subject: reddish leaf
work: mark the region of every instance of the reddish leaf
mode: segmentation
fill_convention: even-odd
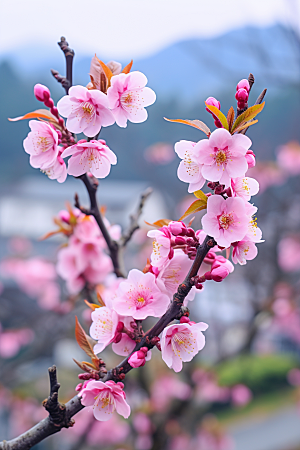
[[[91,368],[92,370],[96,370],[98,369],[95,365],[84,361],[82,362],[77,361],[74,357],[73,360],[78,366],[79,366],[81,370],[83,370],[87,372],[91,372]]]
[[[229,128],[226,116],[216,107],[212,105],[209,105],[205,102],[206,107],[218,118],[222,125],[227,131]]]
[[[89,341],[89,339],[87,335],[82,327],[79,322],[77,317],[76,315],[75,320],[76,320],[75,333],[76,340],[79,346],[84,350],[86,354],[92,358],[96,356],[95,355],[93,351],[93,349]]]
[[[108,84],[108,88],[110,85],[110,81],[113,75],[113,74],[110,68],[95,55],[95,56],[100,64],[107,78]]]
[[[261,103],[263,104],[254,105],[250,107],[240,115],[238,116],[233,125],[230,133],[234,133],[239,126],[243,125],[248,122],[255,118],[263,109],[265,104],[265,102]]]
[[[99,292],[97,292],[97,299],[101,307],[102,306],[106,306],[104,301],[101,296]]]
[[[164,226],[166,226],[172,221],[168,219],[162,219],[160,220],[159,220],[153,223],[152,224],[146,221],[144,222],[148,225],[152,227],[161,228]]]
[[[230,131],[234,122],[235,115],[234,108],[231,106],[228,112],[227,117],[227,121],[229,129],[229,131]]]
[[[45,109],[41,109],[25,114],[24,116],[20,116],[15,118],[8,118],[8,120],[13,122],[21,120],[30,119],[40,118],[48,120],[54,123],[57,123],[57,119],[51,113],[51,112]]]
[[[198,129],[202,131],[209,137],[211,133],[211,132],[209,128],[206,124],[199,120],[193,120],[185,119],[187,120],[181,119],[169,119],[164,117],[165,120],[170,122],[181,123],[191,126]]]
[[[133,61],[132,59],[131,62],[127,65],[125,66],[121,73],[123,73],[128,74],[130,71],[132,67]]]
[[[204,209],[206,209],[207,205],[207,202],[205,202],[202,200],[197,200],[193,202],[183,215],[182,215],[179,220],[181,221],[189,215],[193,213],[198,212]]]

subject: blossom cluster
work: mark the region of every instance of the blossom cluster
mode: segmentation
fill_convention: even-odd
[[[31,131],[24,141],[24,149],[30,156],[30,163],[32,167],[37,168],[47,174],[50,179],[55,179],[61,183],[66,180],[67,174],[75,176],[83,175],[88,171],[98,178],[105,178],[109,173],[112,165],[117,164],[117,157],[109,148],[104,140],[97,140],[101,128],[116,124],[121,127],[126,127],[128,120],[134,123],[139,123],[145,121],[148,115],[145,107],[154,103],[156,98],[154,91],[147,86],[147,77],[139,71],[129,73],[117,73],[110,79],[110,85],[105,93],[95,87],[73,86],[69,89],[69,93],[58,101],[57,107],[55,107],[48,88],[40,84],[36,85],[34,90],[36,98],[50,108],[50,117],[48,122],[44,120],[47,115],[41,115],[42,119],[36,115],[41,120],[31,120],[29,124]],[[82,139],[77,142],[71,134],[84,133],[89,139]],[[68,162],[68,168],[64,160],[66,157],[71,157]],[[66,126],[61,116],[66,118]]]

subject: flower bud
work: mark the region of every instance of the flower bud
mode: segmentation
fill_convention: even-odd
[[[248,150],[245,156],[248,164],[248,168],[250,168],[254,167],[256,163],[255,156],[254,152],[252,150]]]
[[[139,350],[141,351],[145,354],[147,354],[147,353],[149,349],[147,347],[143,347]]]
[[[180,319],[180,323],[189,323],[190,321],[189,317],[185,316],[182,316]]]
[[[192,228],[188,228],[187,231],[186,236],[190,238],[195,237],[195,232]]]
[[[174,250],[171,246],[168,257],[170,260],[173,258],[174,254]]]
[[[213,106],[219,109],[220,111],[220,102],[216,99],[213,97],[208,97],[206,100],[206,104]],[[209,111],[209,110],[207,107],[206,109]]]
[[[61,210],[58,215],[59,219],[68,224],[69,224],[70,220],[70,214],[69,212],[65,210]]]
[[[242,102],[246,103],[248,101],[249,95],[247,90],[245,89],[240,89],[236,92],[235,97],[238,102]]]
[[[38,101],[44,102],[45,101],[49,100],[51,95],[50,90],[45,86],[41,84],[36,84],[34,87],[34,94]]]
[[[128,360],[128,364],[129,363],[131,367],[136,368],[144,365],[145,363],[145,353],[141,351],[137,351],[132,354]]]
[[[236,90],[238,91],[240,89],[245,89],[249,94],[250,88],[250,87],[249,83],[247,79],[242,79],[237,85]]]
[[[206,279],[207,280],[211,280],[212,279],[211,272],[206,272],[204,275]]]
[[[174,239],[175,245],[185,245],[186,243],[186,239],[184,237],[180,236],[176,236],[175,241]]]
[[[168,227],[171,233],[175,236],[180,235],[182,233],[182,229],[186,227],[184,223],[180,222],[179,222],[174,221],[169,223]]]
[[[46,99],[44,102],[45,106],[49,107],[47,108],[52,108],[54,107],[54,103],[52,99],[53,98],[48,98],[50,99]]]
[[[229,275],[229,272],[228,268],[224,265],[216,265],[213,269],[212,267],[211,275],[212,279],[217,282],[221,282],[224,279]]]

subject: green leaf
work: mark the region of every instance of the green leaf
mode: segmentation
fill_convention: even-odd
[[[198,198],[199,199],[200,199],[207,204],[207,197],[205,193],[204,194],[202,190],[199,190],[192,193]]]
[[[164,117],[165,120],[171,122],[180,123],[188,125],[198,129],[202,131],[209,137],[211,133],[211,132],[208,126],[203,122],[199,120],[180,119],[169,119]]]
[[[231,132],[233,134],[239,126],[251,121],[253,119],[263,110],[265,103],[264,101],[263,103],[258,105],[254,105],[250,107],[239,116],[237,118],[234,123],[232,127]]]
[[[227,119],[225,115],[216,107],[211,105],[209,105],[205,102],[206,107],[218,118],[222,125],[226,130],[229,130]]]
[[[205,203],[203,200],[196,200],[196,202],[195,200],[181,217],[180,217],[179,221],[183,220],[185,218],[189,215],[196,212],[206,209],[207,205],[207,199]]]

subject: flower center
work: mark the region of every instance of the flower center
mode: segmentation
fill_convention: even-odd
[[[42,136],[38,138],[37,142],[37,146],[41,148],[39,149],[43,152],[46,152],[52,145],[50,144],[52,144],[50,140],[47,138]]]
[[[138,297],[137,301],[140,303],[144,303],[145,301],[146,300],[142,297]]]
[[[216,151],[215,160],[217,165],[227,164],[227,155],[225,151],[221,149],[218,149],[217,153]]]
[[[95,114],[95,109],[94,105],[88,102],[82,102],[80,105],[81,110],[83,114],[82,116],[85,118],[88,123],[91,122]]]
[[[234,219],[232,214],[231,213],[225,214],[224,213],[220,216],[219,217],[219,223],[220,227],[226,230],[230,227],[229,226],[233,224],[234,223]]]
[[[128,93],[123,99],[124,103],[129,104],[132,102],[132,97],[131,93]]]

